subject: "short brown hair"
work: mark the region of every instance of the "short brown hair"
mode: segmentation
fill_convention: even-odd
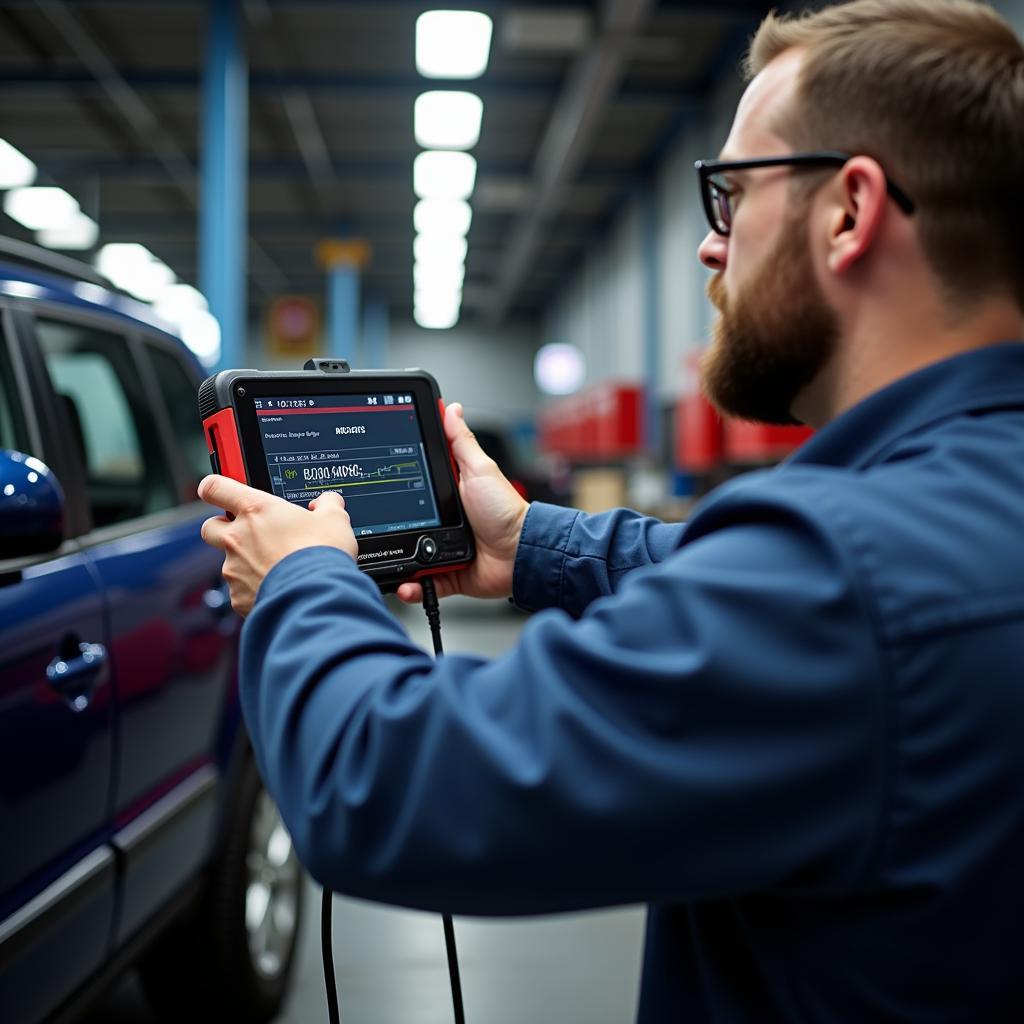
[[[774,129],[797,149],[834,149],[873,156],[914,201],[922,248],[952,308],[962,310],[981,297],[999,293],[1009,295],[1024,309],[1024,48],[1012,28],[992,8],[973,0],[854,0],[802,15],[768,15],[752,40],[743,70],[750,78],[783,52],[797,46],[805,50],[794,101]]]

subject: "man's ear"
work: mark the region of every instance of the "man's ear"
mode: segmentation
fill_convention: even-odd
[[[886,179],[880,165],[871,157],[855,156],[843,167],[830,193],[830,207],[828,219],[828,267],[834,274],[844,273],[867,253],[879,231],[886,212],[887,198]]]

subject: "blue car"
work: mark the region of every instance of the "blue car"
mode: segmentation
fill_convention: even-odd
[[[196,391],[205,374],[186,347],[151,318],[148,307],[115,292],[87,266],[14,242],[0,240],[0,1020],[28,1024],[81,1007],[129,966],[137,966],[146,996],[161,1019],[270,1020],[285,995],[300,927],[302,876],[290,839],[257,774],[239,710],[236,680],[238,626],[220,574],[220,555],[200,541],[199,526],[208,513],[194,492],[210,464],[197,414]]]

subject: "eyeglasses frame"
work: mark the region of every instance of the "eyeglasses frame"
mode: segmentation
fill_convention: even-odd
[[[712,175],[730,171],[752,170],[777,166],[792,166],[801,167],[828,166],[843,167],[854,155],[838,151],[817,151],[781,156],[732,161],[710,160],[697,160],[694,165],[698,174],[701,200],[706,217],[713,231],[723,237],[728,237],[731,225],[724,231],[718,223],[713,200],[712,189],[716,187],[711,180]],[[912,215],[915,209],[914,201],[886,173],[885,178],[888,194],[906,215]]]

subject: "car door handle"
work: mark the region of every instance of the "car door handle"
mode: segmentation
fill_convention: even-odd
[[[78,644],[79,656],[68,659],[57,657],[47,666],[46,673],[48,681],[65,699],[73,711],[80,712],[87,708],[97,681],[107,662],[107,650],[103,644],[82,642]]]

